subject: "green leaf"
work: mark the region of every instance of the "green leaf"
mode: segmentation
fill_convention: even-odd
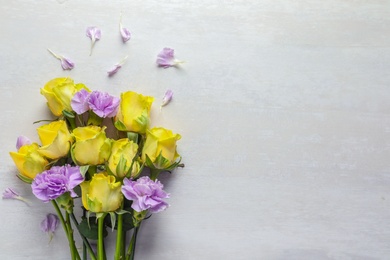
[[[98,238],[98,226],[96,222],[96,217],[89,217],[89,219],[85,218],[82,220],[78,226],[78,229],[81,234],[88,239],[97,240]],[[103,233],[105,238],[108,234],[108,233],[106,229],[105,228]]]

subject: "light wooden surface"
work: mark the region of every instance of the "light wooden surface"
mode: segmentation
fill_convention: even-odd
[[[169,209],[152,217],[141,229],[136,254],[137,260],[288,259],[390,259],[390,1],[382,0],[296,0],[224,1],[220,0],[184,1],[54,1],[0,0],[0,111],[1,133],[0,160],[0,191],[12,186],[31,201],[30,207],[18,201],[0,200],[0,259],[68,259],[68,248],[63,230],[59,229],[50,245],[47,236],[40,231],[39,224],[47,212],[54,212],[50,204],[43,204],[33,197],[29,188],[15,177],[16,170],[7,152],[14,150],[16,137],[22,134],[38,141],[33,121],[50,117],[39,90],[48,80],[61,76],[69,76],[93,89],[106,91],[116,95],[128,89],[157,97],[152,114],[153,125],[162,125],[184,136],[178,146],[186,167],[163,179],[171,196]],[[164,47],[174,48],[178,59],[187,61],[178,69],[160,69],[155,66],[156,55]],[[85,28],[92,25],[102,28],[102,39],[96,43],[92,56],[88,56],[90,41],[85,35]],[[73,71],[62,71],[59,62],[47,52],[46,47],[67,56],[77,64]],[[122,44],[118,31],[119,16],[122,11],[124,25],[134,34],[128,43]],[[160,99],[168,87],[174,91],[174,101],[159,112]],[[106,71],[128,54],[128,61],[114,77],[108,79]]]

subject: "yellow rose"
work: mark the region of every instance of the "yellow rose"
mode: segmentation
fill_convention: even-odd
[[[74,84],[74,81],[70,78],[56,78],[46,83],[46,85],[41,89],[41,93],[47,100],[47,104],[52,113],[56,116],[62,115],[62,110],[72,111],[71,104],[71,100],[76,92],[77,92],[83,88],[90,91],[85,85],[81,84]]]
[[[111,149],[111,141],[106,136],[105,131],[105,127],[102,128],[97,126],[88,126],[84,127],[78,127],[73,130],[73,135],[75,138],[75,142],[72,147],[71,152],[72,157],[74,161],[77,165],[97,165],[105,163],[108,159],[110,155]]]
[[[180,156],[176,150],[176,141],[180,140],[181,136],[178,134],[173,134],[171,130],[168,130],[160,127],[158,128],[153,128],[147,131],[146,136],[146,140],[142,152],[142,159],[145,163],[147,155],[155,168],[161,169],[165,169],[175,163],[176,159]]]
[[[150,111],[154,98],[149,96],[144,96],[135,92],[129,91],[121,94],[121,99],[119,107],[117,114],[115,118],[115,125],[118,130],[123,131],[130,131],[140,133],[145,133],[149,126],[149,115]]]
[[[122,179],[124,178],[132,166],[131,173],[131,177],[135,177],[138,172],[139,172],[140,168],[139,162],[135,159],[134,163],[132,163],[135,156],[137,157],[138,145],[132,141],[126,138],[120,139],[112,142],[111,153],[110,157],[108,161],[108,165],[109,169],[117,178]]]
[[[121,191],[121,183],[116,181],[114,176],[110,175],[108,176],[105,172],[101,172],[93,175],[91,181],[85,181],[80,184],[82,192],[82,202],[84,207],[88,210],[96,213],[111,212],[117,210],[120,206],[122,202],[123,198]]]
[[[14,162],[21,176],[30,179],[34,179],[37,174],[45,170],[45,168],[48,163],[48,161],[38,153],[39,144],[35,143],[30,144],[22,146],[17,152],[10,152],[10,155]]]
[[[68,129],[66,122],[62,120],[59,120],[42,126],[37,129],[38,134],[43,146],[38,149],[39,153],[44,156],[51,159],[57,159],[64,156],[69,152],[70,146],[73,140],[73,139]]]

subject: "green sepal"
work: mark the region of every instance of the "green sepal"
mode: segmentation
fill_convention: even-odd
[[[114,230],[114,229],[116,222],[116,214],[113,212],[109,212],[111,223],[112,233]]]
[[[75,116],[72,112],[65,110],[63,110],[62,113],[64,116],[64,117],[69,118],[73,118],[71,119],[75,118]]]
[[[85,175],[87,172],[89,168],[89,165],[84,165],[86,166],[81,166],[79,167],[81,175],[82,175],[85,180]]]
[[[117,176],[121,175],[121,173],[124,173],[126,169],[126,165],[127,161],[124,157],[122,153],[119,160],[119,161],[116,168],[116,172]]]
[[[31,179],[22,175],[18,173],[16,176],[22,181],[26,183],[31,184],[33,180],[34,179]]]
[[[126,135],[127,133],[127,138],[131,141],[132,141],[137,144],[138,143],[139,135],[138,133],[134,132],[127,132]]]
[[[89,110],[89,114],[87,124],[88,125],[102,126],[101,125],[103,121],[103,118],[100,117],[91,110]]]
[[[122,131],[126,131],[127,129],[125,125],[119,120],[115,122],[114,125],[118,130]]]

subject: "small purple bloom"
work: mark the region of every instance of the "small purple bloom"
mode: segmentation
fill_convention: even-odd
[[[174,50],[170,48],[165,48],[158,54],[156,62],[160,68],[161,67],[167,68],[178,65],[179,63],[183,63],[183,61],[176,60],[174,57]]]
[[[35,196],[39,199],[45,202],[55,199],[68,191],[72,197],[77,196],[73,189],[74,188],[81,183],[84,179],[82,175],[78,166],[73,167],[69,165],[62,166],[55,166],[50,169],[43,172],[37,175],[32,183],[32,191]]]
[[[82,89],[76,93],[73,97],[71,101],[71,106],[74,111],[78,114],[80,115],[89,110],[88,98],[90,93],[86,90],[84,89]]]
[[[161,107],[165,106],[172,100],[173,96],[173,91],[171,90],[167,90],[163,98],[163,100],[161,106]]]
[[[153,181],[147,176],[144,176],[135,181],[125,178],[124,183],[122,187],[122,192],[127,199],[133,201],[132,206],[131,206],[135,211],[140,212],[144,210],[148,210],[152,213],[156,213],[166,209],[169,205],[162,199],[169,198],[169,194],[163,191],[163,186],[159,180]]]
[[[59,55],[55,53],[49,49],[47,50],[56,58],[60,60],[61,64],[63,70],[70,70],[74,68],[74,63],[72,61],[61,55]]]
[[[116,74],[125,62],[128,56],[126,56],[123,60],[116,64],[115,64],[113,68],[107,72],[109,77],[110,77]]]
[[[48,233],[50,237],[50,241],[51,241],[54,234],[59,225],[59,219],[57,215],[50,213],[48,214],[47,214],[45,218],[41,223],[41,230],[44,232]]]
[[[22,135],[17,138],[16,149],[19,150],[22,146],[31,144],[32,143],[30,139],[27,137]]]
[[[95,91],[93,91],[90,95],[88,99],[88,103],[90,108],[95,114],[102,118],[110,117],[114,117],[116,115],[120,101],[120,99],[116,97],[112,96],[105,92]]]
[[[86,34],[91,40],[91,44],[90,57],[92,53],[92,50],[96,41],[100,40],[101,36],[101,30],[98,28],[94,26],[90,26],[92,27],[87,27]]]

